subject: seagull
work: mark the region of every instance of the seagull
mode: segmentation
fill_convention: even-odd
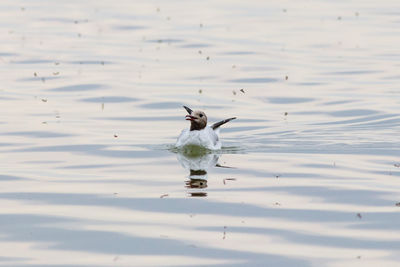
[[[219,127],[224,124],[236,118],[236,117],[229,118],[218,122],[210,126],[207,126],[207,118],[206,114],[202,111],[194,111],[186,106],[183,106],[189,114],[184,117],[191,122],[190,129],[184,129],[181,133],[177,140],[176,145],[177,149],[183,147],[187,145],[195,145],[207,148],[213,150],[217,150],[221,148],[221,143],[218,136],[219,134]]]

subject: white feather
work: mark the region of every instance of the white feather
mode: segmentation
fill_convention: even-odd
[[[177,148],[183,147],[187,145],[196,145],[204,147],[213,150],[217,150],[221,148],[221,143],[218,136],[219,131],[215,131],[210,127],[208,126],[201,130],[195,130],[191,131],[188,129],[184,129],[181,133],[177,140],[176,145]]]

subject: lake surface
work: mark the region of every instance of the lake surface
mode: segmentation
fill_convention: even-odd
[[[398,266],[400,258],[400,178],[400,1],[394,1],[264,1],[15,1],[7,0],[0,3],[0,57],[1,85],[0,141],[1,161],[0,186],[0,265],[5,266]],[[177,152],[173,146],[181,130],[189,126],[182,105],[205,111],[211,123],[234,116],[239,118],[223,126],[221,132],[223,150],[197,157]]]

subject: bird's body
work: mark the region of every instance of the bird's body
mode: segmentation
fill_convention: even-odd
[[[190,129],[184,129],[181,133],[177,140],[176,147],[182,147],[186,145],[195,145],[207,148],[207,149],[216,150],[221,148],[221,142],[219,141],[218,132],[214,131],[211,127],[207,126],[204,129],[200,130],[194,130],[190,131]]]
[[[213,150],[217,150],[221,148],[221,143],[219,139],[219,127],[224,124],[236,118],[231,118],[215,123],[211,126],[207,126],[207,118],[204,112],[200,111],[194,111],[189,108],[185,106],[184,107],[190,115],[186,115],[186,120],[191,120],[191,125],[190,129],[184,129],[181,133],[176,143],[176,147],[180,148],[189,145],[194,145],[202,147]]]

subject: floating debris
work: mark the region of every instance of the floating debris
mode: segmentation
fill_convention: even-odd
[[[244,89],[242,89],[244,88],[240,89],[240,92],[245,93]]]
[[[363,216],[359,213],[357,213],[357,216],[360,220],[362,217]]]
[[[236,68],[236,65],[232,65],[232,68]]]
[[[61,63],[57,62],[54,62],[55,65],[59,65]]]
[[[282,205],[278,202],[275,202],[274,205],[278,206]]]
[[[197,52],[200,54],[202,54],[202,51],[200,50]]]
[[[235,181],[238,179],[234,178],[225,178],[224,180],[223,178],[223,183],[225,186],[226,182],[227,181]]]
[[[210,60],[210,58],[211,57],[207,56],[206,60]]]
[[[203,24],[201,22],[199,26],[200,26],[201,29],[203,26]]]
[[[117,138],[119,136],[116,134],[114,134],[114,138]]]
[[[276,177],[277,179],[281,177],[281,175],[275,175],[275,179]]]
[[[395,165],[394,163],[394,166],[400,168],[400,163],[396,163]]]
[[[234,96],[235,95],[237,94],[236,91],[233,90],[232,92]]]
[[[200,89],[198,90],[199,94],[202,94],[202,89]]]
[[[342,18],[343,17],[339,16],[338,15],[337,20],[341,20]]]
[[[285,79],[286,80],[288,80],[288,76],[286,74]]]
[[[286,112],[285,111],[284,116],[287,116],[288,114],[288,112]]]
[[[37,77],[37,73],[35,72],[34,71],[34,76]]]
[[[226,166],[224,165],[220,165],[219,163],[215,165],[215,167],[226,168],[235,168],[233,167]],[[226,164],[226,162],[222,162],[225,164]]]
[[[47,102],[47,99],[41,99],[42,102]]]
[[[162,198],[169,196],[169,194],[164,194],[159,197]]]
[[[395,206],[400,207],[400,202],[399,202],[395,204]]]
[[[59,72],[53,72],[53,75],[59,75]]]

